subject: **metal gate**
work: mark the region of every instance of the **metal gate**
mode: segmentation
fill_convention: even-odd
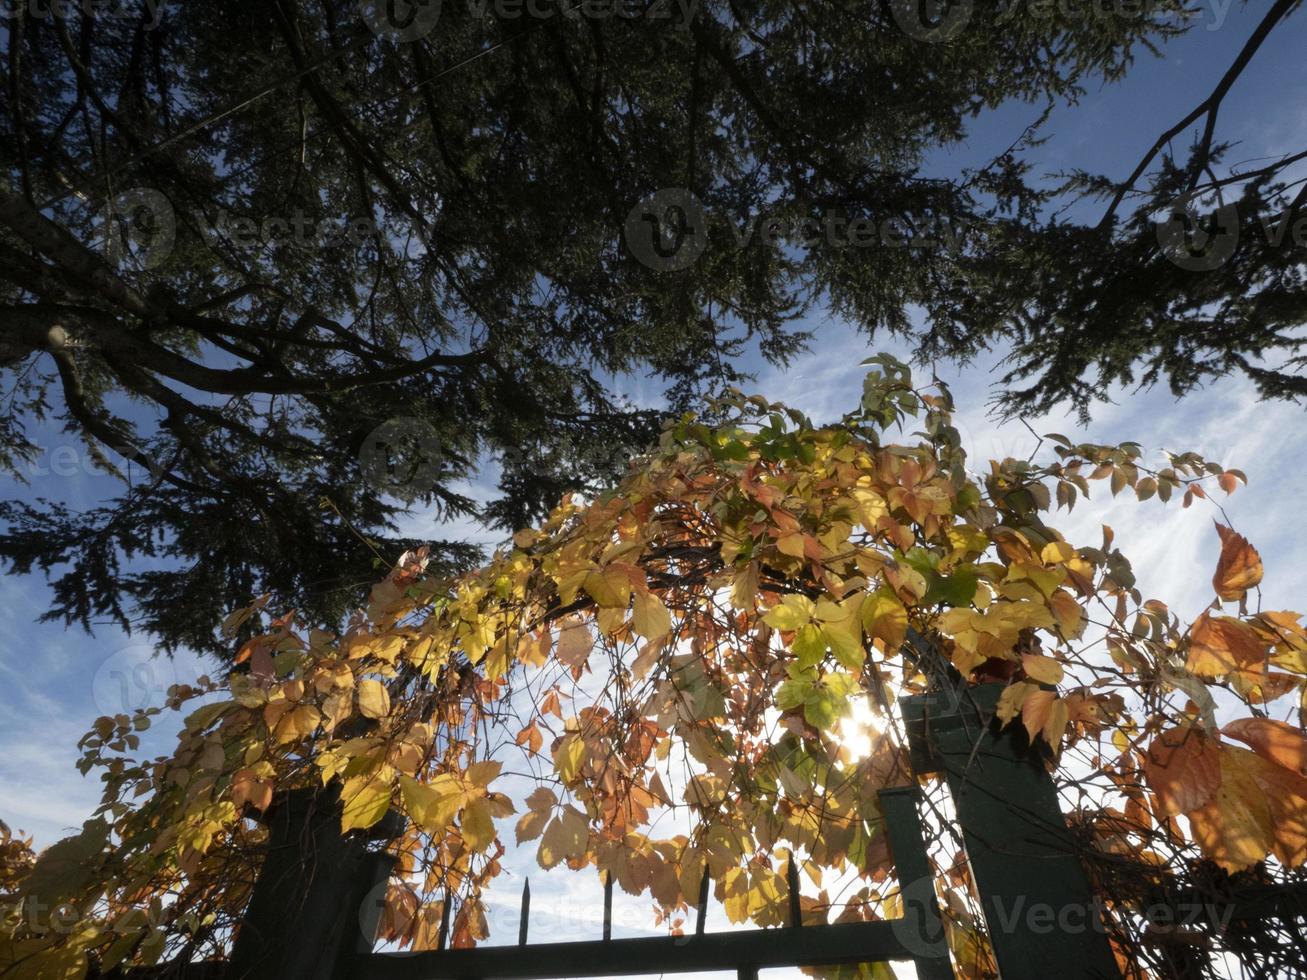
[[[756,980],[759,969],[788,966],[810,966],[912,960],[921,980],[942,980],[953,977],[943,941],[943,927],[933,893],[928,898],[904,888],[904,918],[896,920],[803,926],[800,915],[797,866],[789,864],[789,925],[782,928],[707,933],[704,929],[710,881],[705,873],[699,896],[696,927],[693,935],[623,939],[611,939],[612,881],[605,885],[603,938],[595,941],[529,944],[529,891],[524,891],[518,945],[402,954],[358,952],[347,966],[350,975],[368,980],[431,980],[435,978],[517,978],[586,977],[721,971],[736,971],[739,980]],[[918,794],[914,788],[883,790],[879,796],[898,874],[902,881],[926,880],[930,873],[916,805]]]
[[[755,980],[759,969],[911,960],[924,980],[953,977],[917,806],[916,787],[881,792],[886,831],[901,888],[902,919],[804,926],[799,915],[797,870],[790,867],[789,925],[748,931],[705,932],[704,925],[710,882],[705,878],[700,890],[696,928],[691,935],[612,940],[610,884],[606,889],[603,937],[588,942],[530,943],[530,891],[524,891],[517,945],[401,953],[374,952],[383,894],[396,860],[355,835],[341,836],[338,812],[317,793],[302,811],[291,801],[268,812],[271,843],[223,980],[411,980],[580,977],[734,971],[741,980]],[[1004,980],[1120,976],[1087,876],[1058,804],[1055,787],[1043,763],[1020,736],[991,724],[1001,685],[906,699],[900,702],[916,774],[941,774],[950,793],[991,944]],[[1039,922],[1078,921],[1080,928],[1040,928]],[[378,837],[393,838],[400,830],[382,823]]]

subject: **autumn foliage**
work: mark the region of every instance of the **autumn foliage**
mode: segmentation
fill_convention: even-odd
[[[992,460],[979,475],[967,466],[943,387],[915,388],[904,364],[875,357],[857,410],[826,428],[767,400],[733,394],[709,407],[713,424],[686,416],[609,492],[594,500],[565,499],[541,527],[520,531],[486,568],[452,581],[425,575],[422,554],[406,554],[340,633],[303,627],[292,610],[269,620],[262,601],[231,615],[222,630],[242,640],[222,678],[170,692],[168,709],[189,711],[173,756],[139,763],[128,756],[154,711],[97,720],[81,765],[105,778],[104,806],[79,836],[50,848],[13,894],[52,893],[87,913],[76,931],[56,933],[23,916],[10,917],[0,959],[24,976],[155,960],[167,954],[222,956],[257,870],[261,812],[291,787],[339,786],[345,831],[371,827],[392,807],[409,817],[385,918],[386,939],[418,949],[432,946],[447,893],[454,903],[453,943],[468,946],[488,935],[482,897],[509,846],[533,847],[542,867],[598,868],[630,893],[648,895],[656,922],[678,930],[707,868],[731,921],[780,925],[789,899],[783,863],[794,852],[806,871],[804,914],[815,921],[893,917],[897,893],[876,791],[914,781],[895,706],[898,698],[952,684],[1004,683],[999,719],[1022,727],[1068,786],[1068,809],[1102,854],[1127,856],[1147,874],[1176,874],[1204,859],[1231,873],[1258,866],[1289,873],[1307,861],[1307,744],[1297,712],[1307,679],[1307,636],[1295,613],[1260,610],[1261,557],[1245,538],[1218,522],[1212,606],[1190,624],[1141,594],[1109,528],[1098,543],[1069,542],[1045,520],[1096,488],[1192,504],[1243,479],[1189,453],[1149,470],[1138,445],[1081,445],[1050,435],[1048,460]],[[976,919],[947,899],[951,940],[960,966],[981,972]],[[943,897],[967,884],[956,874],[938,884]],[[1125,917],[1130,896],[1108,896],[1109,907]],[[894,430],[918,432],[903,445],[890,442]]]

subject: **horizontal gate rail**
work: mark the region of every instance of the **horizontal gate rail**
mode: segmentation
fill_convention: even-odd
[[[369,980],[433,980],[437,978],[518,978],[525,980],[564,977],[626,976],[643,974],[754,970],[778,966],[831,964],[915,959],[915,953],[899,938],[899,921],[875,921],[676,936],[538,944],[411,953],[377,953],[357,958],[354,975]]]
[[[531,895],[528,882],[523,892],[518,946],[445,949],[450,901],[446,896],[438,949],[424,952],[370,953],[367,939],[357,954],[345,956],[336,980],[488,980],[513,977],[519,980],[719,971],[735,972],[740,980],[756,980],[758,969],[914,960],[920,980],[952,980],[951,970],[916,805],[920,793],[914,786],[880,791],[886,831],[900,882],[904,919],[803,925],[800,908],[798,863],[792,857],[787,866],[789,926],[728,932],[704,933],[709,880],[706,870],[699,895],[697,921],[693,935],[611,939],[613,882],[605,879],[602,940],[527,944]]]

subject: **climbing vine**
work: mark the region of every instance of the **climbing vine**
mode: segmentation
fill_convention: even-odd
[[[405,554],[339,633],[311,627],[260,600],[226,618],[233,659],[211,678],[170,690],[165,710],[186,713],[173,755],[139,762],[131,756],[160,708],[99,719],[82,742],[81,768],[104,779],[104,803],[82,831],[0,879],[7,898],[0,976],[71,976],[175,956],[223,956],[257,873],[263,814],[288,789],[327,786],[340,797],[343,831],[366,831],[392,809],[408,817],[383,923],[385,938],[407,948],[432,948],[448,900],[455,947],[488,938],[483,892],[502,871],[507,846],[533,847],[542,867],[594,868],[651,902],[654,921],[678,931],[707,871],[731,921],[781,925],[789,901],[783,861],[798,855],[811,887],[800,904],[812,921],[893,917],[898,899],[877,791],[914,782],[895,703],[908,694],[999,682],[999,722],[1019,727],[1075,794],[1073,818],[1101,854],[1126,856],[1147,875],[1165,876],[1203,861],[1225,873],[1291,873],[1307,860],[1307,746],[1299,713],[1307,678],[1307,637],[1296,613],[1260,609],[1261,557],[1227,522],[1216,523],[1212,606],[1191,623],[1142,593],[1109,528],[1097,542],[1070,542],[1046,521],[1094,490],[1190,504],[1235,491],[1244,476],[1185,453],[1152,470],[1138,444],[1084,445],[1050,434],[1044,459],[990,461],[979,475],[968,468],[943,385],[916,387],[906,366],[887,356],[872,359],[859,406],[837,424],[817,426],[795,410],[736,393],[673,423],[614,489],[594,499],[565,498],[542,526],[520,531],[483,569],[450,581],[426,574],[423,553]],[[980,924],[958,902],[944,902],[956,962],[976,976],[988,970]],[[1108,895],[1108,910],[1124,928],[1130,897]],[[1121,962],[1142,976],[1142,962],[1118,934]],[[78,909],[73,928],[50,927],[58,908]],[[957,868],[940,893],[967,885]]]

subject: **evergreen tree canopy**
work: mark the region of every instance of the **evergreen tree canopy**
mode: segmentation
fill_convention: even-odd
[[[124,3],[111,10],[23,8],[5,23],[0,115],[7,183],[0,193],[0,361],[6,372],[0,458],[15,474],[38,452],[31,426],[49,416],[122,469],[122,492],[89,512],[51,501],[5,503],[0,552],[16,571],[44,570],[56,588],[49,616],[87,624],[105,617],[199,649],[219,650],[211,625],[251,595],[269,592],[313,622],[339,624],[357,586],[411,543],[393,536],[401,507],[421,501],[441,517],[478,516],[512,529],[542,515],[565,490],[597,486],[658,431],[659,415],[624,402],[610,379],[634,371],[660,380],[675,411],[737,374],[738,355],[753,350],[782,363],[808,341],[795,320],[819,303],[865,329],[913,336],[923,355],[968,357],[994,343],[1014,347],[1006,407],[1037,410],[1068,399],[1085,409],[1115,381],[1167,379],[1178,392],[1232,369],[1252,372],[1267,396],[1300,395],[1293,330],[1304,318],[1299,252],[1229,228],[1300,204],[1279,179],[1290,158],[1230,180],[1214,176],[1225,151],[1214,126],[1224,94],[1298,0],[1276,1],[1225,79],[1122,180],[1084,172],[1054,187],[1024,160],[1042,131],[1032,126],[988,164],[941,178],[926,166],[934,152],[960,144],[977,115],[1015,99],[1050,108],[1127,72],[1135,57],[1187,29],[1180,2],[1107,17],[951,3],[939,24],[923,19],[907,1],[565,3],[236,0],[219,4]],[[1238,191],[1237,203],[1214,211],[1202,255],[1153,224],[1160,209]],[[457,488],[486,457],[503,463],[499,497],[482,507]],[[1073,224],[1048,206],[1069,194],[1103,198],[1100,221]],[[434,567],[467,567],[476,549],[453,541],[432,546]],[[908,247],[834,247],[867,237],[918,236]],[[1207,131],[1181,160],[1166,154],[1196,124]]]

